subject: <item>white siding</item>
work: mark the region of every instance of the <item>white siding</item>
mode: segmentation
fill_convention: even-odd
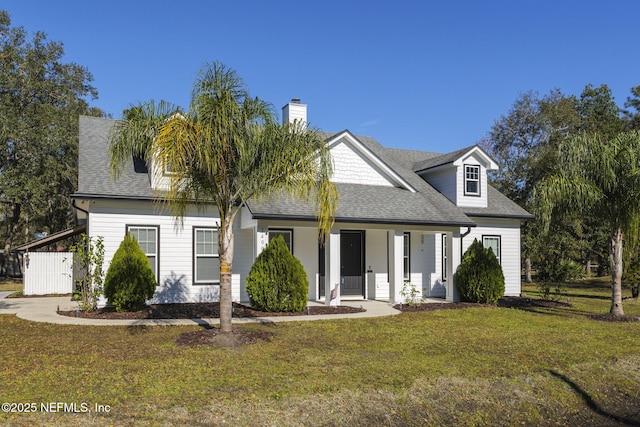
[[[471,229],[471,233],[463,238],[463,252],[467,249],[475,239],[482,241],[482,235],[500,236],[501,244],[501,263],[505,279],[505,295],[510,296],[519,296],[521,293],[521,263],[520,240],[520,222],[516,220],[498,219],[472,218],[478,223],[477,227]],[[466,228],[460,231],[465,232]]]
[[[294,255],[299,259],[307,274],[309,282],[308,298],[312,300],[318,299],[316,292],[316,276],[318,272],[318,266],[319,262],[318,253],[318,237],[316,228],[308,228],[298,227],[293,229]]]
[[[367,230],[365,237],[365,264],[367,271],[367,298],[372,299],[385,300],[389,299],[388,266],[387,235],[387,230]]]
[[[423,256],[425,260],[424,269],[425,275],[423,279],[423,288],[425,297],[436,298],[445,298],[445,287],[442,280],[442,247],[441,245],[442,233],[430,233],[424,235],[424,241]]]
[[[393,183],[369,162],[358,153],[347,143],[343,141],[331,148],[331,152],[333,160],[333,174],[332,181],[340,183],[349,183],[386,186],[393,186]]]
[[[254,258],[254,229],[245,229],[239,228],[240,224],[236,223],[234,229],[234,249],[232,285],[232,296],[234,301],[248,302],[249,300],[246,290],[246,285],[245,280],[253,264]],[[240,222],[238,217],[236,217],[236,222]]]
[[[459,206],[474,207],[487,207],[487,176],[486,167],[482,162],[472,155],[460,160],[461,166],[456,166],[451,164],[443,166],[433,171],[422,172],[421,177],[425,180],[455,204]],[[480,167],[480,196],[465,195],[465,165],[476,165]]]
[[[487,179],[486,168],[478,159],[473,156],[470,156],[462,160],[463,165],[457,167],[456,175],[457,197],[457,206],[478,207],[487,207]],[[465,195],[465,165],[475,165],[480,166],[480,196],[470,195]]]
[[[153,302],[193,302],[216,301],[219,297],[219,285],[193,285],[193,227],[211,227],[219,225],[217,210],[201,213],[194,209],[184,219],[183,226],[177,226],[173,218],[166,212],[159,211],[159,207],[150,202],[112,201],[93,201],[91,205],[88,226],[88,234],[93,237],[102,236],[105,248],[105,259],[104,270],[107,271],[114,254],[124,237],[127,225],[159,226],[159,282]],[[251,230],[241,230],[237,221],[234,228],[235,239],[232,284],[232,293],[234,300],[239,301],[242,297],[240,290],[251,264],[246,261],[248,259],[252,261],[253,257],[247,258],[246,254],[252,254],[253,236]]]
[[[458,196],[458,190],[456,184],[456,168],[453,167],[427,173],[423,173],[421,176],[430,184],[451,201],[455,204]]]
[[[23,272],[24,288],[24,295],[68,294],[72,292],[74,287],[73,280],[73,264],[74,254],[69,252],[33,252],[24,254],[23,258],[24,266]]]

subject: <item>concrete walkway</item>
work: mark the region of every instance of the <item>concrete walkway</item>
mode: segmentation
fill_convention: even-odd
[[[58,309],[62,311],[74,310],[78,308],[77,302],[72,300],[68,297],[52,297],[4,298],[12,292],[0,292],[0,314],[15,314],[20,318],[31,321],[59,324],[115,326],[186,325],[218,325],[220,320],[216,318],[208,319],[151,319],[129,320],[101,319],[89,319],[64,316],[56,314]],[[365,312],[348,314],[297,316],[287,316],[252,318],[233,318],[233,324],[252,323],[264,323],[349,318],[348,319],[386,316],[399,314],[389,303],[369,300],[360,300],[356,301],[342,301],[343,305],[365,308]],[[309,301],[309,305],[321,305],[323,304]]]

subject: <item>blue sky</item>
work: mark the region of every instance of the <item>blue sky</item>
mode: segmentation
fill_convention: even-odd
[[[117,0],[57,0],[2,0],[0,8],[10,11],[12,26],[22,26],[31,33],[44,30],[50,40],[63,42],[67,61],[85,66],[92,74],[100,98],[92,103],[116,118],[131,104],[160,98],[187,108],[194,75],[204,63],[218,60],[238,71],[254,95],[272,103],[278,110],[293,97],[308,105],[308,119],[314,126],[327,131],[351,130],[354,134],[373,136],[385,146],[445,152],[474,144],[488,132],[496,119],[506,114],[519,94],[532,89],[543,94],[556,87],[566,94],[580,95],[586,84],[608,84],[621,107],[633,86],[640,85],[640,25],[636,24],[640,9],[639,1],[488,0],[466,1],[311,1]]]

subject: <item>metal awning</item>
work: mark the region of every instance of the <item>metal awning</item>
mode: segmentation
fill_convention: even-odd
[[[85,223],[47,236],[41,239],[36,240],[22,245],[15,248],[15,250],[20,251],[27,251],[40,248],[49,244],[54,243],[68,237],[74,236],[82,233],[86,231],[86,223]]]

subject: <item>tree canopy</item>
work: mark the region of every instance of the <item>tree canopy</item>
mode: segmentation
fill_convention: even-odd
[[[594,86],[588,83],[579,96],[565,95],[556,89],[543,96],[535,92],[527,92],[519,96],[508,113],[498,119],[481,143],[502,167],[492,174],[492,183],[501,191],[529,211],[537,210],[532,196],[535,188],[542,180],[559,172],[560,166],[557,159],[558,147],[565,141],[585,132],[601,134],[605,139],[612,138],[627,126],[621,111],[616,105],[612,94],[607,85]],[[524,224],[522,228],[522,242],[524,262],[527,278],[531,281],[531,266],[545,262],[549,259],[571,259],[585,261],[587,267],[594,258],[600,267],[607,265],[607,237],[609,233],[598,220],[590,216],[579,215],[575,212],[565,212],[561,215],[554,215],[546,226],[548,233],[544,233],[538,220]]]
[[[64,51],[62,43],[48,41],[44,33],[36,32],[30,39],[24,27],[11,27],[9,12],[0,10],[0,104],[0,208],[4,219],[0,232],[5,242],[5,251],[9,250],[16,239],[27,241],[33,239],[33,233],[39,231],[56,232],[72,224],[71,208],[69,196],[77,186],[78,128],[78,118],[80,114],[100,116],[104,115],[100,110],[90,107],[87,100],[97,98],[97,91],[91,84],[93,77],[86,68],[77,64],[63,62]]]

